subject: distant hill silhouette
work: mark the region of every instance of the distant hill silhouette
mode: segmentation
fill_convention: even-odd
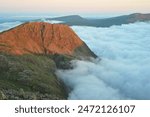
[[[62,17],[53,18],[49,18],[46,20],[56,20],[63,21],[63,24],[67,24],[71,26],[76,25],[83,26],[87,26],[102,27],[109,27],[113,25],[120,25],[125,24],[134,23],[139,21],[140,22],[150,21],[150,14],[145,14],[137,13],[133,13],[135,14],[126,15],[115,17],[110,18],[98,19],[92,19],[82,18],[81,16],[77,15],[66,16]]]

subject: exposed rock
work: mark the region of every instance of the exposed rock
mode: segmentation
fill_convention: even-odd
[[[79,50],[77,49],[83,47],[85,48],[81,50],[82,55],[81,53],[80,55],[85,56],[96,57],[90,50],[87,46],[82,46],[86,44],[74,33],[74,32],[69,26],[61,24],[52,24],[40,22],[33,22],[29,23],[26,23],[19,26],[8,31],[7,31],[0,33],[0,51],[5,52],[6,52],[17,55],[27,54],[31,53],[38,54],[57,54],[70,55],[74,55],[78,56],[78,55],[75,50]],[[84,53],[85,49],[87,53]]]
[[[71,68],[70,61],[76,58],[81,59],[79,58],[84,58],[97,57],[87,46],[73,31],[73,30],[66,25],[58,24],[52,24],[40,22],[32,22],[30,23],[26,23],[14,28],[4,32],[0,33],[0,91],[0,99],[16,99],[14,100],[23,99],[67,99],[68,93],[65,86],[63,82],[59,80],[55,74],[57,68],[63,69],[67,69]]]

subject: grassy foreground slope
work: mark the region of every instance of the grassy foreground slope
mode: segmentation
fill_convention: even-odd
[[[40,55],[31,55],[33,54],[20,56],[10,55],[1,53],[0,56],[0,99],[66,99],[67,97],[67,93],[63,84],[55,75],[56,65],[54,61],[56,57],[52,56],[51,57]],[[62,61],[59,65],[63,64],[66,59],[62,59]]]

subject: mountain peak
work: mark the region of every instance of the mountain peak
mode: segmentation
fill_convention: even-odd
[[[28,22],[30,23],[26,23],[14,28],[4,32],[0,33],[0,51],[7,52],[13,54],[19,55],[32,53],[37,54],[57,54],[72,55],[76,55],[76,50],[86,44],[74,33],[74,32],[69,26],[62,24],[51,24],[43,22]],[[87,51],[91,52],[88,47],[86,47],[84,46],[84,49],[87,49]]]
[[[130,14],[130,16],[133,16],[142,15],[142,13],[134,13]]]
[[[83,20],[85,19],[78,15],[70,15],[68,16],[64,16],[53,18],[47,18],[50,20],[58,20],[67,22],[68,21],[72,21],[73,20],[74,21]]]
[[[133,23],[137,21],[149,21],[150,19],[150,14],[146,14],[138,13],[133,13],[135,14],[130,14],[128,20],[129,23]]]
[[[64,17],[70,17],[79,18],[83,18],[79,15],[70,15],[68,16],[61,16]]]

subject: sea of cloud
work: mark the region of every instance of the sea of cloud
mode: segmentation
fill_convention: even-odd
[[[0,32],[7,30],[8,30],[21,24],[23,23],[19,21],[14,21],[16,22],[8,22],[0,23]]]
[[[90,61],[92,62],[75,60],[71,62],[75,68],[71,70],[57,70],[57,74],[65,83],[69,90],[69,95],[68,99],[150,99],[150,90],[149,92],[150,86],[150,23],[135,23],[133,24],[124,25],[118,26],[114,26],[107,28],[101,28],[78,26],[73,26],[72,28],[79,36],[90,48],[94,53],[96,53],[101,60],[97,59]],[[19,20],[15,22],[10,22],[0,23],[0,32],[4,31],[22,24]],[[61,23],[56,21],[51,23]]]
[[[57,74],[65,83],[69,90],[69,95],[68,99],[150,99],[150,23],[135,23],[133,24],[124,25],[118,26],[114,26],[107,28],[101,28],[78,26],[73,26],[72,28],[79,36],[89,46],[92,51],[96,53],[101,60],[96,59],[91,62],[83,61],[76,60],[72,62],[74,69],[70,70],[57,70]]]

